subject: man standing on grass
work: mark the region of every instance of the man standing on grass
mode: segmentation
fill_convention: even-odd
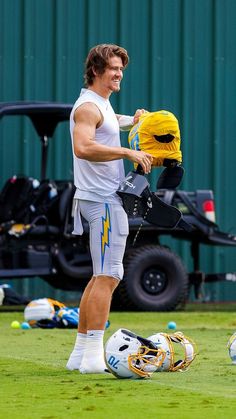
[[[103,340],[105,325],[109,315],[111,300],[113,292],[123,277],[123,259],[128,231],[128,220],[120,199],[116,193],[120,183],[125,178],[123,160],[124,158],[141,165],[145,174],[151,171],[152,156],[148,153],[121,147],[119,129],[130,129],[133,124],[137,123],[144,110],[137,110],[133,117],[115,114],[109,100],[111,93],[119,91],[124,69],[128,65],[129,58],[125,49],[113,44],[102,44],[91,49],[88,55],[85,66],[85,84],[86,88],[81,90],[80,96],[73,106],[70,119],[70,129],[72,141],[74,168],[74,180],[76,188],[75,197],[74,233],[79,235],[83,233],[80,213],[88,221],[90,234],[90,248],[93,266],[93,275],[84,291],[80,304],[80,312],[78,332],[74,348],[67,363],[67,369],[72,370],[78,370],[82,373],[102,373],[106,372],[104,357]]]

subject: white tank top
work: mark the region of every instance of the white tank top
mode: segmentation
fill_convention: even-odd
[[[98,108],[103,116],[103,122],[101,126],[95,130],[95,141],[106,146],[121,146],[120,141],[119,125],[115,114],[109,100],[102,97],[89,89],[82,89],[79,97],[75,103],[71,112],[70,119],[70,130],[72,142],[74,175],[74,181],[76,188],[75,198],[99,202],[106,202],[111,203],[120,202],[120,199],[116,193],[120,183],[125,177],[123,159],[105,162],[92,162],[79,158],[75,156],[73,144],[74,116],[75,110],[81,105],[88,102],[94,103]]]

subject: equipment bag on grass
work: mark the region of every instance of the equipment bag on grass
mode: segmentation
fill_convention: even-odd
[[[29,323],[31,327],[43,327],[48,328],[53,327],[57,327],[57,313],[61,308],[65,308],[64,304],[55,300],[48,298],[42,298],[36,299],[31,301],[25,308],[24,312],[24,316],[25,320]]]
[[[79,308],[75,307],[73,308],[67,307],[62,303],[52,299],[48,298],[42,298],[33,300],[25,307],[24,314],[25,321],[29,323],[31,327],[50,328],[77,328],[79,321]],[[106,328],[108,328],[110,324],[109,319],[106,323]]]

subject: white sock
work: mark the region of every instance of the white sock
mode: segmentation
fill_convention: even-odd
[[[69,370],[79,370],[80,366],[84,353],[86,345],[87,335],[88,334],[81,333],[77,333],[76,341],[72,352],[66,365],[66,368]]]
[[[104,373],[108,372],[105,362],[104,357],[103,338],[104,334],[104,330],[89,330],[87,333],[86,347],[85,349],[83,358],[79,368],[80,372],[84,374],[89,373]]]

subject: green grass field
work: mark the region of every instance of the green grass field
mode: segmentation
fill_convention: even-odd
[[[198,355],[188,371],[181,373],[155,373],[149,380],[119,380],[111,375],[82,375],[77,372],[70,372],[65,369],[66,362],[74,343],[76,330],[47,329],[15,330],[10,327],[12,320],[23,321],[23,312],[0,312],[0,358],[1,380],[0,417],[5,419],[34,418],[54,419],[59,418],[133,419],[165,418],[171,415],[174,419],[197,418],[236,418],[236,366],[232,365],[226,346],[228,339],[236,329],[236,319],[235,312],[225,311],[191,311],[164,313],[110,313],[111,324],[105,335],[105,340],[120,327],[125,327],[144,336],[160,331],[167,332],[167,323],[173,319],[177,324],[177,328],[195,341],[198,347]]]

